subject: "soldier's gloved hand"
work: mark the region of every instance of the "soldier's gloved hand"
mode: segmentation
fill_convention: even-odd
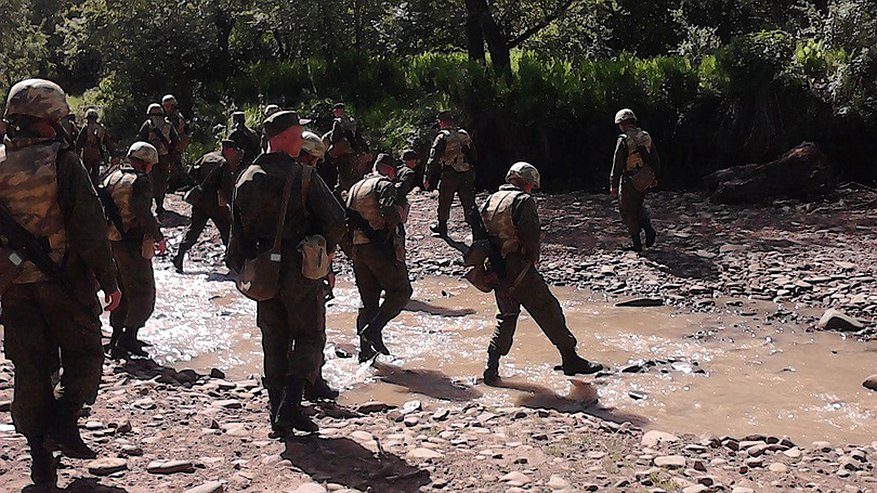
[[[163,256],[166,254],[167,250],[167,244],[166,239],[163,239],[155,243],[155,251],[157,255]]]
[[[616,188],[611,188],[611,191],[610,191],[612,198],[617,198],[618,196],[618,189]]]
[[[105,307],[105,311],[111,312],[118,308],[121,302],[122,294],[118,289],[114,292],[109,294],[105,294],[105,301],[106,305]]]

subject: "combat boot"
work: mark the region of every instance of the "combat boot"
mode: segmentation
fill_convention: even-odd
[[[358,358],[359,363],[364,363],[374,358],[377,353],[372,346],[372,344],[364,337],[360,335],[360,349],[359,353]]]
[[[172,265],[174,266],[175,270],[178,274],[184,274],[184,259],[185,253],[180,250],[172,259]]]
[[[430,229],[434,236],[441,237],[447,237],[447,224],[445,223],[438,222],[430,225]]]
[[[499,355],[489,354],[486,366],[483,375],[485,385],[492,386],[496,386],[500,383],[499,368]]]
[[[359,335],[370,343],[376,352],[389,356],[390,352],[383,341],[382,334],[383,329],[392,318],[387,315],[383,311],[379,311],[377,315],[361,330]]]
[[[284,398],[278,410],[277,415],[273,424],[273,429],[276,434],[283,437],[289,437],[293,435],[295,430],[311,433],[317,432],[319,428],[312,420],[305,415],[302,409],[301,404],[304,382],[300,379],[294,379],[288,384]]]
[[[339,396],[339,391],[336,390],[330,387],[328,383],[322,376],[318,376],[314,382],[315,383],[305,383],[304,392],[304,398],[307,400],[312,402],[321,400],[324,401],[335,401]]]
[[[627,251],[642,252],[643,248],[642,241],[639,235],[632,237],[632,242],[623,249]]]
[[[646,222],[643,227],[645,234],[645,246],[649,248],[653,247],[656,242],[656,231],[652,226],[650,222]]]
[[[55,450],[59,450],[67,457],[79,459],[94,459],[98,456],[83,440],[77,425],[78,417],[78,411],[71,403],[61,402],[58,405],[58,410],[55,421],[46,434],[43,447],[50,451]]]
[[[58,460],[53,456],[52,452],[43,445],[43,440],[28,440],[32,462],[31,469],[31,478],[38,491],[56,491]]]
[[[124,331],[124,327],[112,327],[112,333],[107,348],[111,356],[111,357],[115,358],[114,354],[117,347],[119,341]]]
[[[596,363],[592,363],[582,358],[574,351],[562,353],[562,361],[561,368],[564,374],[568,376],[571,376],[579,374],[594,374],[604,369],[603,365]]]

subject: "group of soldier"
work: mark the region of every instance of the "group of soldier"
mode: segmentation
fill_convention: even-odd
[[[243,113],[232,114],[233,127],[219,149],[201,156],[190,169],[191,186],[184,199],[192,205],[191,223],[171,263],[183,273],[183,259],[209,221],[214,221],[227,248],[226,262],[241,292],[257,302],[256,322],[261,331],[272,436],[289,437],[296,430],[313,433],[318,427],[303,411],[302,400],[332,399],[338,395],[321,377],[326,336],[326,302],[335,283],[331,265],[338,249],[350,257],[361,304],[356,321],[361,363],[392,352],[383,339],[386,326],[403,311],[413,293],[404,254],[409,195],[414,188],[439,191],[438,217],[430,230],[446,240],[453,196],[458,195],[474,241],[464,252],[473,285],[495,294],[498,312],[483,377],[486,385],[498,385],[500,361],[510,350],[522,306],[561,353],[561,369],[566,375],[593,374],[604,368],[579,356],[561,307],[538,270],[541,236],[537,205],[532,193],[542,185],[539,172],[531,163],[517,162],[507,171],[506,182],[478,208],[475,199],[475,149],[471,135],[457,126],[448,110],[438,114],[439,131],[431,147],[422,183],[417,180],[418,153],[406,148],[397,159],[383,152],[372,160],[355,121],[338,103],[332,130],[322,137],[303,128],[311,122],[276,106],[266,108],[261,135],[246,126]],[[107,348],[113,357],[146,356],[138,334],[154,310],[156,292],[151,257],[168,249],[158,220],[170,177],[188,143],[188,128],[172,95],[148,107],[148,118],[124,158],[99,175],[96,170],[108,152],[108,140],[95,112],[87,112],[88,123],[73,140],[65,124],[71,114],[63,90],[48,80],[28,79],[11,88],[4,113],[8,126],[0,156],[0,288],[6,355],[16,366],[12,414],[16,429],[26,437],[31,450],[33,483],[54,488],[58,451],[71,458],[91,458],[96,455],[81,438],[76,421],[83,404],[95,402],[102,369],[103,353],[98,290],[103,292],[113,331]],[[617,144],[611,180],[612,195],[620,194],[622,217],[631,235],[633,249],[655,243],[655,232],[642,205],[646,191],[655,185],[659,163],[650,136],[640,129],[631,110],[622,110],[615,118],[622,131]],[[650,168],[650,183],[643,187],[641,169]],[[360,164],[367,158],[372,170],[363,176]],[[51,378],[63,367],[57,387]]]

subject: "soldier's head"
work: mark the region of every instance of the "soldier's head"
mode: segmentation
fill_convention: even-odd
[[[230,139],[223,139],[221,143],[221,153],[228,162],[232,169],[236,169],[243,155],[243,149],[239,143]]]
[[[395,161],[389,154],[382,153],[377,156],[373,168],[374,172],[387,177],[392,180],[395,179],[397,170]]]
[[[616,113],[615,118],[615,124],[621,128],[622,132],[631,126],[637,125],[637,117],[631,109],[622,109]]]
[[[265,107],[264,111],[264,115],[266,118],[277,112],[281,110],[281,109],[278,105],[274,104],[270,104]]]
[[[337,103],[332,106],[332,109],[334,117],[339,118],[345,115],[346,115],[346,107],[344,103],[340,102]]]
[[[268,117],[263,123],[266,134],[269,140],[268,144],[269,152],[282,152],[287,154],[294,159],[298,157],[301,151],[303,141],[302,136],[302,126],[310,123],[310,120],[300,118],[297,112],[293,111],[280,111]]]
[[[417,165],[417,153],[412,149],[405,149],[402,153],[400,157],[402,162],[409,168],[414,169]]]
[[[443,129],[452,128],[455,124],[454,118],[451,112],[447,110],[443,110],[438,113],[437,118],[439,128]]]
[[[171,94],[166,94],[162,99],[161,105],[165,113],[171,113],[177,107],[178,103],[175,97]]]
[[[12,134],[14,129],[20,129],[49,138],[54,138],[65,133],[59,123],[68,116],[70,112],[65,93],[62,88],[53,82],[42,79],[28,79],[17,83],[11,88],[7,100],[4,118],[11,124],[9,130]]]
[[[86,119],[89,123],[93,123],[97,121],[99,116],[98,111],[94,108],[89,108],[86,112]]]
[[[517,162],[511,166],[506,176],[506,182],[528,193],[535,189],[541,188],[541,177],[537,168],[531,164],[524,162]]]
[[[240,126],[245,124],[246,116],[244,112],[240,111],[236,111],[232,113],[232,122],[234,126]]]
[[[158,103],[151,103],[147,109],[147,116],[151,117],[160,116],[164,116],[164,112],[162,106]]]
[[[322,138],[318,135],[309,131],[305,131],[301,133],[303,141],[301,150],[298,161],[304,164],[315,167],[325,158],[326,148]]]
[[[156,148],[147,142],[139,141],[132,144],[129,149],[126,156],[129,162],[133,168],[149,173],[151,172],[154,165],[158,162],[159,158],[158,152]]]

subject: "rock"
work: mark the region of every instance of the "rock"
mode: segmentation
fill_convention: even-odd
[[[801,458],[802,454],[802,452],[797,448],[791,448],[791,449],[783,451],[782,453],[786,456],[793,459],[797,459]]]
[[[518,471],[513,471],[499,478],[499,481],[503,482],[512,483],[517,483],[520,485],[528,484],[530,482],[530,478],[524,474]]]
[[[127,460],[122,458],[102,458],[90,462],[87,466],[89,473],[98,476],[106,476],[127,469]]]
[[[150,398],[143,398],[133,402],[133,406],[139,409],[144,410],[150,410],[155,409],[156,406],[154,401]]]
[[[788,467],[785,465],[781,463],[771,463],[768,467],[769,470],[776,473],[784,473],[788,471]]]
[[[755,490],[751,489],[752,488],[737,486],[732,489],[732,493],[755,493]]]
[[[305,483],[297,488],[291,493],[327,493],[327,490],[322,485],[315,483]]]
[[[190,473],[194,472],[194,466],[192,462],[188,461],[179,460],[161,461],[157,460],[149,463],[146,468],[149,473],[156,474]]]
[[[224,493],[224,487],[222,483],[218,481],[211,481],[201,485],[190,488],[184,491],[183,493]]]
[[[818,328],[822,329],[844,331],[858,331],[864,329],[864,324],[853,318],[835,309],[829,309],[824,314],[817,324]]]
[[[120,434],[130,433],[133,429],[132,425],[131,425],[130,421],[126,421],[126,422],[122,424],[117,427],[116,432]]]
[[[547,486],[553,490],[566,490],[572,488],[569,482],[558,476],[552,475],[548,481]]]
[[[442,409],[437,411],[432,415],[432,419],[436,421],[443,421],[447,419],[450,413],[451,412],[447,409]]]
[[[420,411],[422,410],[422,405],[421,401],[417,400],[413,400],[405,403],[402,408],[402,414],[405,415]]]
[[[357,412],[364,414],[368,414],[384,412],[392,409],[396,407],[382,402],[371,401],[360,405],[356,409]]]
[[[125,456],[143,456],[143,449],[137,446],[128,444],[129,445],[124,445],[121,449],[121,454]]]
[[[654,307],[663,306],[664,300],[660,298],[649,298],[645,297],[643,298],[636,298],[629,300],[623,301],[615,304],[616,307]]]
[[[685,457],[677,455],[671,456],[664,456],[658,457],[654,459],[654,464],[659,467],[670,468],[681,468],[685,467],[687,461]]]
[[[220,379],[224,379],[226,378],[226,374],[222,371],[218,369],[214,368],[210,371],[209,375],[211,378]]]
[[[213,402],[213,406],[220,407],[227,409],[239,409],[243,407],[242,403],[238,400],[234,399],[229,399],[225,400],[220,400]]]
[[[698,484],[696,485],[689,486],[683,489],[682,488],[682,493],[702,493],[710,490],[709,489],[708,487],[703,485]]]
[[[1,401],[0,402],[0,412],[9,412],[11,409],[11,401],[9,400],[3,400]]]
[[[662,443],[673,443],[679,441],[678,437],[672,434],[665,432],[656,430],[652,430],[645,433],[641,441],[641,445],[646,448],[654,448]]]
[[[876,374],[869,377],[864,381],[862,385],[867,389],[874,391],[877,391],[877,374]]]
[[[445,456],[441,453],[431,449],[420,447],[411,450],[407,454],[409,458],[424,460],[443,458],[441,457]]]

